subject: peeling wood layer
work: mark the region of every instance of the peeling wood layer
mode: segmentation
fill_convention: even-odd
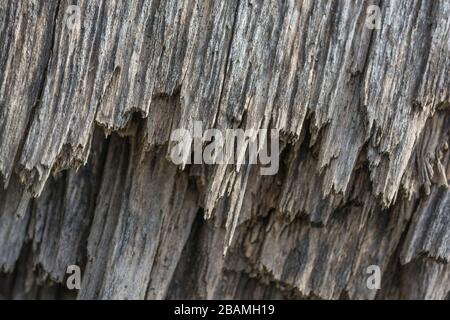
[[[0,174],[2,187],[0,197],[0,298],[72,298],[76,295],[63,289],[68,264],[82,265],[83,279],[77,298],[128,299],[197,298],[445,299],[449,297],[450,259],[450,151],[450,0],[347,1],[241,0],[219,1],[188,0],[64,1],[7,1],[0,4]],[[257,166],[209,165],[176,166],[167,159],[170,133],[177,128],[190,128],[198,119],[210,128],[276,129],[281,133],[280,168],[275,176],[260,176]],[[383,277],[381,290],[368,290],[366,268],[372,264],[380,267]],[[381,29],[366,28],[367,7],[372,4],[381,6]],[[69,29],[67,7],[75,4],[80,8],[80,27]]]

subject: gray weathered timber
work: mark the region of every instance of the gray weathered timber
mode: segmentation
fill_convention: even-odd
[[[122,299],[228,298],[359,299],[445,299],[450,297],[450,0],[332,0],[138,0],[126,1],[112,0],[0,1],[0,252],[0,298],[31,299],[39,298]],[[209,128],[275,129],[281,134],[280,167],[276,176],[260,176],[258,166],[206,165],[176,166],[167,159],[172,129],[189,128],[199,119]],[[65,290],[66,268],[74,263],[82,269],[81,291]],[[380,291],[367,288],[367,266],[378,265],[383,276]],[[377,4],[381,10],[380,30],[366,27],[368,6]],[[81,18],[73,28],[72,4],[78,7]]]

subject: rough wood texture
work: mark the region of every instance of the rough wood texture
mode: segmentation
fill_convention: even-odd
[[[114,299],[199,298],[446,299],[450,295],[450,157],[448,147],[450,132],[450,0],[332,1],[309,0],[230,0],[36,1],[0,1],[0,174],[2,186],[0,197],[0,298],[105,298]],[[257,166],[203,165],[176,166],[166,159],[170,133],[174,128],[189,128],[195,120],[202,120],[208,128],[276,128],[281,134],[280,170],[276,176],[260,176]],[[82,265],[83,281],[79,293],[63,290],[67,265]],[[377,264],[382,270],[382,290],[368,290],[366,268]],[[367,8],[374,3],[381,7],[381,30],[366,28]],[[75,4],[81,9],[81,26],[68,29],[66,7]]]

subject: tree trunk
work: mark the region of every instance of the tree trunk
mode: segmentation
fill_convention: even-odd
[[[311,299],[446,299],[450,292],[450,156],[448,150],[450,126],[450,0],[323,1],[271,0],[145,0],[123,1],[84,0],[36,1],[0,1],[0,180],[0,294],[1,298],[162,299],[186,298]],[[260,165],[204,164],[176,165],[169,160],[171,132],[178,128],[191,128],[195,120],[210,128],[274,129],[280,136],[279,171],[274,175],[260,175]],[[80,266],[82,278],[80,291],[66,288],[70,265]],[[369,285],[378,270],[382,278],[379,288]],[[374,16],[375,28],[367,21]]]

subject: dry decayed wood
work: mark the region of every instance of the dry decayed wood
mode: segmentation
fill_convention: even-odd
[[[315,0],[234,0],[32,1],[0,1],[0,175],[3,187],[0,195],[0,296],[4,298],[99,298],[108,299],[203,298],[444,299],[450,296],[450,156],[448,150],[450,125],[450,0],[325,1]],[[189,165],[182,169],[167,160],[168,137],[174,128],[187,128],[197,119],[214,128],[276,128],[281,134],[280,170],[275,176],[260,176],[257,166],[244,166],[239,172],[231,165]],[[67,265],[81,265],[84,278],[79,293],[63,289]],[[377,264],[382,272],[381,290],[368,290],[366,268]],[[374,3],[381,8],[381,29],[366,28],[367,8]],[[75,4],[81,9],[81,28],[68,29],[66,8]]]

